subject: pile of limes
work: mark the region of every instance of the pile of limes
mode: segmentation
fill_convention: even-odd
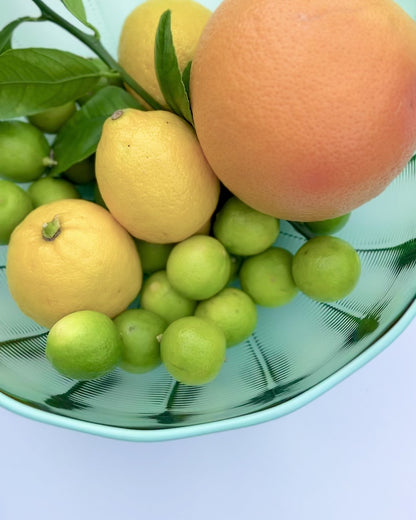
[[[243,343],[256,330],[258,306],[277,307],[290,303],[299,292],[315,300],[327,302],[343,298],[353,290],[360,276],[360,259],[353,246],[332,235],[346,224],[348,215],[321,222],[294,224],[308,228],[307,239],[295,254],[279,245],[280,220],[253,209],[222,186],[206,160],[192,126],[178,115],[165,111],[118,110],[105,122],[96,154],[71,167],[59,178],[50,177],[48,168],[56,164],[46,134],[56,134],[85,101],[80,99],[27,117],[27,121],[0,121],[0,244],[9,244],[7,272],[10,292],[24,313],[50,329],[46,345],[46,356],[57,370],[66,377],[82,380],[98,378],[117,367],[134,374],[147,373],[162,364],[177,381],[190,385],[206,384],[217,376],[224,364],[227,348]],[[173,29],[175,38],[192,39],[186,45],[178,46],[182,69],[191,60],[194,47],[210,13],[192,1],[172,5],[166,0],[153,0],[134,11],[123,31],[120,59],[134,76],[137,72],[129,67],[130,57],[137,58],[139,33],[144,56],[154,62],[154,31],[160,16],[168,8],[179,9]],[[152,28],[146,38],[137,29],[137,20]],[[135,79],[157,85],[156,74],[149,65],[150,77]]]

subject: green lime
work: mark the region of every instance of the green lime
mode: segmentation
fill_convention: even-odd
[[[44,132],[51,134],[57,133],[58,131],[75,112],[76,110],[76,105],[73,100],[62,105],[48,109],[28,117],[29,122]]]
[[[231,197],[225,203],[221,210],[217,213],[213,228],[213,234],[225,247],[231,254],[242,256],[248,256],[258,254],[273,245],[279,234],[279,221],[275,218],[257,211],[244,203],[236,197]]]
[[[215,323],[196,316],[190,316],[177,320],[170,324],[162,336],[160,345],[162,362],[173,378],[182,383],[189,385],[203,385],[214,379],[218,374],[225,360],[226,340],[223,332]]]
[[[95,179],[94,155],[77,163],[70,167],[64,174],[67,179],[76,184],[87,184]]]
[[[66,377],[81,380],[88,380],[97,378],[109,372],[118,364],[122,350],[122,341],[117,327],[109,317],[101,312],[85,310],[72,313],[62,318],[51,327],[46,342],[46,355],[56,370]]]
[[[144,273],[148,274],[165,269],[168,257],[174,245],[175,244],[160,244],[150,243],[142,240],[136,239],[136,244],[142,264],[142,268]]]
[[[29,185],[28,192],[33,202],[35,208],[45,204],[58,200],[67,199],[72,199],[81,198],[80,194],[73,184],[64,179],[48,177],[43,177]]]
[[[233,287],[227,287],[211,298],[203,301],[198,304],[194,314],[199,317],[207,319],[213,322],[221,328],[225,335],[228,347],[238,344],[249,337],[255,329],[257,321],[257,312],[256,307],[251,297],[241,290]]]
[[[164,332],[168,324],[162,317],[152,312],[142,309],[128,309],[115,318],[114,322],[118,329],[121,336],[123,345],[121,357],[119,364],[122,369],[132,373],[144,373],[153,369],[159,365],[161,361],[160,356],[160,345],[158,337]]]
[[[171,285],[179,292],[188,298],[195,300],[200,300],[209,298],[221,290],[227,283],[230,277],[231,265],[230,258],[224,246],[217,240],[211,236],[201,235],[195,235],[175,245],[172,250],[167,261],[166,272]]]
[[[141,291],[140,302],[141,307],[145,309],[153,312],[164,318],[169,323],[183,317],[192,315],[195,309],[196,305],[195,301],[184,296],[175,290],[170,283],[167,277],[166,271],[162,270],[152,274],[144,283]]]
[[[0,177],[17,182],[29,182],[39,178],[44,171],[46,167],[52,164],[49,157],[50,149],[48,142],[42,132],[34,126],[29,123],[18,121],[0,121]]]
[[[296,253],[293,260],[292,271],[295,282],[301,291],[312,299],[325,302],[331,302],[342,298],[349,294],[355,287],[360,276],[361,266],[359,255],[349,243],[337,237],[322,236],[309,239]]]
[[[5,180],[0,180],[0,245],[8,244],[11,234],[14,229],[26,216],[33,208],[33,206],[30,195],[19,186],[13,182]]]
[[[339,231],[346,225],[350,217],[350,213],[337,217],[321,221],[307,222],[302,223],[315,235],[330,235]]]
[[[296,295],[298,291],[293,278],[291,269],[293,256],[290,252],[282,248],[277,247],[273,247],[261,253],[244,260],[239,273],[241,285],[242,289],[249,294],[256,303],[262,306],[271,307],[281,306],[291,301]]]

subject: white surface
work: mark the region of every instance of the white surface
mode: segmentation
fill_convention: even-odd
[[[415,369],[416,365],[416,319],[394,343],[367,365],[318,399],[292,414],[274,421],[248,428],[182,440],[145,444],[110,440],[34,422],[0,408],[0,436],[2,452],[0,471],[0,520],[138,519],[209,520],[249,520],[267,517],[297,520],[414,520],[416,516],[416,451],[415,447],[416,403]]]

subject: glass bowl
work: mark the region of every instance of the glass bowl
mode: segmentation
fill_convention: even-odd
[[[272,309],[259,307],[258,327],[250,338],[227,351],[227,359],[219,375],[213,382],[201,387],[185,386],[174,381],[162,366],[146,375],[132,375],[118,369],[97,380],[81,382],[62,377],[51,367],[44,354],[47,331],[22,314],[9,295],[5,271],[7,246],[0,246],[0,403],[3,407],[30,418],[52,424],[113,438],[136,441],[152,441],[180,438],[250,425],[277,418],[299,408],[318,396],[362,366],[394,341],[416,315],[416,154],[404,170],[380,196],[354,211],[347,225],[336,235],[349,241],[359,252],[362,263],[362,274],[358,285],[348,297],[331,304],[315,302],[300,294],[287,306]],[[114,10],[114,3],[84,0],[90,20],[100,29],[104,45],[115,54],[119,32],[124,18],[137,2],[120,0]],[[83,46],[58,28],[47,30],[27,24],[16,32],[15,46],[53,46],[89,55]],[[280,235],[276,244],[295,252],[306,239],[288,223],[282,222]],[[20,0],[2,10],[1,26],[19,16],[36,13],[36,8],[28,1]],[[402,0],[401,4],[416,19],[415,8]],[[220,2],[205,0],[207,7],[215,8]]]

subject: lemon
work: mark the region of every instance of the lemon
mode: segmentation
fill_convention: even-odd
[[[142,277],[140,259],[133,240],[122,226],[112,217],[110,213],[95,203],[80,199],[68,199],[49,203],[34,209],[17,227],[12,234],[9,245],[6,269],[9,288],[12,296],[21,310],[39,324],[49,328],[63,316],[79,310],[91,310],[98,311],[113,317],[121,313],[136,297],[141,287]]]
[[[57,200],[81,198],[80,194],[73,184],[63,179],[57,179],[50,177],[42,177],[31,184],[28,189],[28,193],[30,196],[35,207],[37,207]]]
[[[74,101],[69,101],[63,105],[57,106],[30,116],[28,118],[29,122],[44,132],[52,134],[57,133],[58,131],[64,124],[76,111],[76,105]]]
[[[181,294],[173,288],[168,279],[165,270],[154,273],[144,282],[140,297],[141,308],[154,312],[165,319],[169,323],[186,316],[192,315],[196,306],[196,301]]]
[[[153,243],[173,243],[181,241],[197,232],[208,220],[214,212],[218,201],[220,188],[219,181],[207,163],[192,127],[180,117],[168,111],[142,111],[130,108],[115,112],[104,124],[102,134],[96,152],[96,177],[100,193],[106,205],[117,221],[135,237]]]
[[[214,322],[195,316],[191,316],[179,319],[170,324],[162,336],[160,348],[162,361],[168,371],[177,381],[189,385],[203,385],[213,380],[218,374],[225,360],[226,340],[223,332]]]
[[[186,297],[195,300],[200,300],[209,298],[220,291],[226,284],[230,278],[231,266],[230,258],[224,246],[217,240],[211,236],[201,235],[195,235],[175,245],[168,258],[166,268],[167,277],[172,286],[181,294]]]
[[[29,123],[18,121],[0,121],[0,177],[17,182],[29,182],[39,178],[51,161],[49,157],[50,148],[45,136],[39,129]]]
[[[212,321],[222,329],[225,335],[228,347],[238,344],[249,337],[255,329],[257,321],[257,312],[256,307],[252,299],[246,293],[239,289],[232,287],[227,287],[211,298],[203,301],[199,303],[195,311],[195,315]]]
[[[4,180],[0,180],[0,244],[7,244],[14,229],[26,216],[33,208],[33,205],[30,197],[26,191],[16,184],[10,181]]]
[[[122,341],[117,328],[111,319],[104,314],[94,311],[85,310],[72,313],[60,319],[51,329],[48,334],[46,344],[46,356],[56,370],[66,377],[81,380],[88,380],[100,377],[111,371],[117,364],[120,358],[122,349]]]
[[[330,236],[318,236],[307,241],[294,255],[292,269],[294,281],[301,291],[309,297],[318,301],[329,302],[335,301],[348,295],[355,287],[359,279],[361,271],[360,257],[351,244],[339,238]]]
[[[182,72],[193,56],[194,52],[202,31],[211,15],[209,10],[197,2],[190,0],[147,0],[135,8],[128,16],[124,22],[121,32],[118,51],[119,63],[141,86],[161,104],[165,104],[157,79],[154,64],[154,55],[155,37],[160,17],[167,9],[171,10],[172,37],[178,60],[179,67]]]
[[[158,338],[164,331],[168,324],[162,317],[150,311],[143,309],[127,309],[113,320],[122,338],[122,349],[121,358],[119,364],[122,369],[128,372],[135,373],[145,373],[155,368],[161,363],[160,354],[160,346]]]

